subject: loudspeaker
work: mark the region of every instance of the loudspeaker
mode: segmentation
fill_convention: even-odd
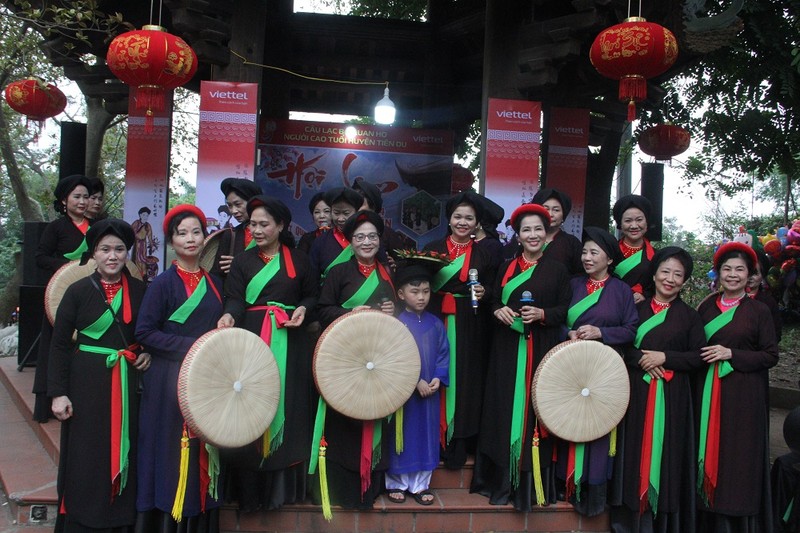
[[[20,290],[19,323],[18,338],[18,365],[32,366],[36,364],[38,352],[38,343],[36,342],[41,331],[44,314],[44,302],[45,286],[21,285]]]
[[[652,212],[650,217],[647,221],[650,227],[645,236],[652,241],[662,241],[663,219],[663,199],[664,177],[664,167],[662,163],[641,163],[641,194],[651,202],[652,206]]]
[[[36,263],[35,254],[37,248],[42,234],[48,223],[44,222],[25,222],[23,227],[22,258],[23,277],[22,282],[23,285],[37,286],[42,286],[46,285],[49,279],[49,275],[47,271],[39,268]]]
[[[86,160],[87,124],[71,122],[61,122],[61,129],[59,179],[75,174],[85,174]]]

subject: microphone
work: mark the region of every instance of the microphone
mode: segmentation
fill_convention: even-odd
[[[383,296],[378,303],[374,304],[373,304],[372,308],[376,310],[381,310],[382,304],[391,300],[387,296]]]
[[[534,301],[532,297],[532,293],[529,291],[524,291],[521,296],[520,301],[520,307],[528,305],[532,305]],[[526,323],[523,323],[523,334],[526,339],[530,337],[530,324]]]
[[[477,298],[476,298],[474,286],[479,284],[478,277],[478,270],[473,268],[468,270],[468,286],[470,287],[471,299],[471,307],[476,315],[479,303]]]

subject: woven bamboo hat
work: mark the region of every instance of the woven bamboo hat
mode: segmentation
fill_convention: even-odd
[[[540,421],[556,436],[574,442],[589,442],[609,433],[622,419],[628,406],[630,391],[628,374],[621,356],[611,348],[597,341],[573,340],[558,344],[547,353],[537,368],[532,385],[533,406]]]
[[[178,382],[178,398],[181,411],[188,426],[204,440],[218,447],[239,447],[253,442],[265,432],[276,414],[281,391],[279,371],[271,350],[258,335],[240,328],[219,328],[206,333],[195,342],[185,357],[180,370]]]
[[[50,279],[45,290],[45,312],[49,322],[53,326],[58,308],[67,289],[74,283],[92,274],[95,270],[97,266],[94,259],[90,259],[82,266],[79,261],[72,261],[60,267]],[[125,264],[130,274],[137,279],[142,280],[140,269],[129,259]]]
[[[321,335],[315,350],[313,364],[314,378],[320,393],[329,405],[342,414],[359,420],[375,420],[392,414],[408,400],[415,390],[420,374],[420,355],[414,338],[405,326],[397,319],[379,311],[365,310],[350,312],[334,321]]]

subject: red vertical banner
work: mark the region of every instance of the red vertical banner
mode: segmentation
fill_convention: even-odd
[[[503,207],[507,218],[516,207],[529,200],[538,189],[540,144],[541,140],[541,103],[521,100],[510,100],[490,98],[486,131],[487,135],[485,163],[485,179],[484,194]]]
[[[145,110],[136,108],[134,91],[130,92],[129,105],[124,207],[124,219],[130,223],[134,230],[136,239],[131,254],[131,258],[141,271],[145,281],[150,281],[164,268],[165,252],[162,223],[168,204],[168,179],[170,167],[172,98],[172,92],[165,95],[165,110],[158,112],[154,112],[152,132],[145,132]]]
[[[201,208],[206,215],[210,232],[217,229],[220,223],[222,210],[225,202],[219,187],[220,182],[228,176],[254,180],[257,127],[258,101],[258,84],[250,83],[201,81],[201,90],[197,177],[196,188],[196,205]],[[229,222],[235,226],[235,219],[231,218]]]
[[[559,189],[568,195],[572,201],[572,210],[562,226],[562,230],[581,238],[584,215],[586,176],[588,158],[589,110],[578,108],[551,108],[550,113],[550,122],[548,134],[547,166],[545,174],[547,187]]]

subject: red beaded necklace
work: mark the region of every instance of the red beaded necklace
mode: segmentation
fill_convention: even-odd
[[[620,249],[624,257],[627,258],[633,255],[637,252],[641,250],[643,246],[635,247],[629,245],[623,240],[620,241]]]
[[[604,287],[605,283],[609,279],[610,275],[607,275],[604,279],[600,280],[595,280],[589,277],[586,285],[588,294],[591,294],[596,291]]]
[[[376,267],[376,263],[373,262],[371,265],[367,265],[362,263],[359,261],[357,261],[359,269],[360,272],[366,277],[367,277],[374,271]]]
[[[106,299],[108,303],[112,303],[111,302],[119,290],[122,286],[121,280],[114,282],[107,282],[101,279],[101,285],[103,288]]]

